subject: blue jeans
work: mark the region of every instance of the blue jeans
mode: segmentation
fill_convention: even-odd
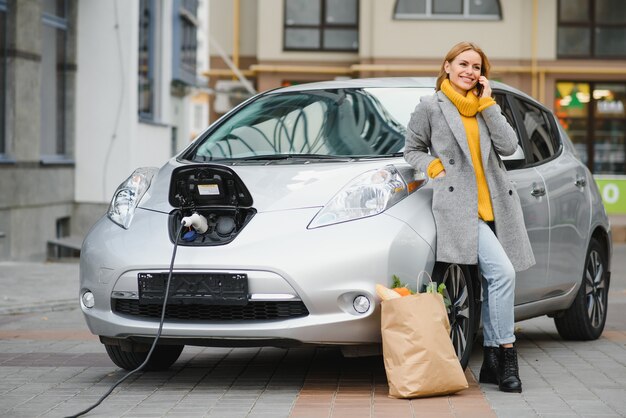
[[[484,346],[494,347],[515,342],[514,327],[514,305],[515,271],[501,244],[488,224],[479,219],[478,232],[478,266],[482,276],[482,287],[483,291],[482,314]]]

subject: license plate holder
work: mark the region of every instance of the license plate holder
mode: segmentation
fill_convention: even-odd
[[[168,298],[168,304],[238,305],[242,306],[248,304],[248,281],[247,274],[235,273],[173,273]],[[139,304],[163,304],[168,273],[138,273]]]

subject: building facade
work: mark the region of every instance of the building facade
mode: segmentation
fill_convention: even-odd
[[[626,115],[623,108],[626,97],[626,2],[614,0],[256,0],[210,0],[211,34],[239,66],[240,71],[261,91],[290,84],[347,77],[410,76],[437,76],[443,57],[452,45],[463,40],[473,41],[485,50],[492,64],[492,79],[505,82],[533,96],[555,111],[575,145],[581,158],[595,174],[617,179],[626,173]],[[211,50],[211,85],[216,87],[216,96],[229,94],[220,90],[219,83],[232,79],[233,73],[218,54]],[[232,105],[239,101],[231,93]]]
[[[76,35],[77,1],[2,0],[0,4],[0,72],[0,234],[0,259],[41,257],[45,251],[45,241],[41,243],[41,237],[54,237],[67,234],[73,209],[75,162],[74,155],[75,141],[76,59]]]
[[[208,19],[207,3],[203,0],[0,0],[0,260],[40,260],[46,258],[50,242],[64,242],[76,246],[94,222],[105,213],[114,190],[136,168],[142,166],[159,166],[191,141],[208,118],[208,99],[206,80],[198,79],[198,73],[208,70],[206,34]],[[199,67],[196,58],[199,53],[203,58]]]

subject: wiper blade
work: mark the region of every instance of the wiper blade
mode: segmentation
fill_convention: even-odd
[[[370,155],[355,155],[350,157],[350,158],[355,159],[373,159],[394,158],[401,157],[405,154],[402,152],[398,152],[390,154]]]
[[[233,160],[253,161],[256,160],[276,160],[299,159],[323,159],[325,160],[344,159],[347,157],[329,155],[313,154],[271,154],[267,155],[258,155],[246,157],[237,158],[233,158]]]

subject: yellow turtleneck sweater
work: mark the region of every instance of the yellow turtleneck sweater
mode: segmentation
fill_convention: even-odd
[[[494,221],[493,209],[491,201],[489,189],[484,172],[480,147],[480,139],[478,123],[475,114],[496,103],[491,97],[477,98],[472,89],[464,96],[455,91],[447,78],[442,84],[441,87],[442,92],[449,98],[459,111],[465,130],[476,178],[478,198],[478,216],[485,221]],[[428,175],[432,178],[438,175],[444,168],[441,160],[438,158],[428,166]]]

